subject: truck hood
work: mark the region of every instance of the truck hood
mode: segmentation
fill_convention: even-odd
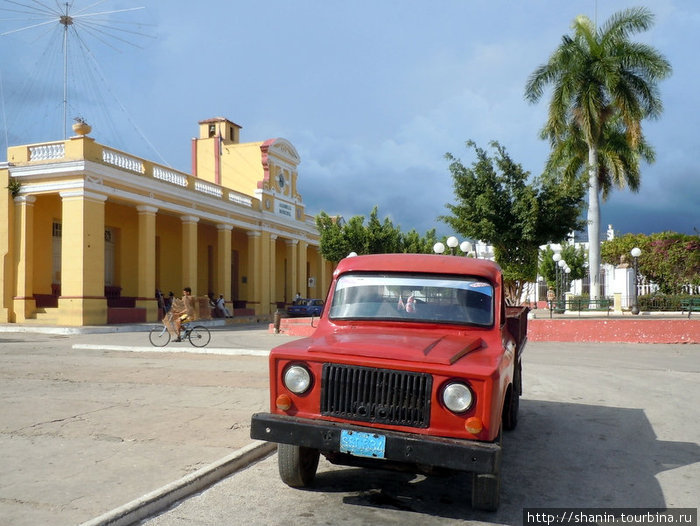
[[[307,350],[311,352],[339,354],[346,355],[448,365],[452,365],[463,357],[485,345],[483,339],[475,335],[459,336],[451,334],[407,335],[352,332],[354,333],[336,333],[314,338]]]

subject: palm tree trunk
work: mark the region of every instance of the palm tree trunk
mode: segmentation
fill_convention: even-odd
[[[590,300],[597,300],[600,295],[600,218],[599,195],[599,183],[597,175],[598,159],[598,150],[594,147],[589,147],[589,161],[588,172],[589,178],[587,219],[588,225],[589,253],[588,261],[589,265],[590,281]]]

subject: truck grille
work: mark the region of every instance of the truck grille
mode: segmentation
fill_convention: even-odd
[[[351,420],[423,428],[429,425],[432,378],[430,374],[332,364],[326,363],[323,367],[321,393],[321,414]]]

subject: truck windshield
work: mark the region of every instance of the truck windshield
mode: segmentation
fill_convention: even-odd
[[[433,323],[470,324],[489,326],[493,324],[493,285],[482,278],[459,276],[415,275],[401,274],[345,274],[340,277],[336,283],[329,315],[331,319],[340,320],[346,319],[381,320],[397,320]]]

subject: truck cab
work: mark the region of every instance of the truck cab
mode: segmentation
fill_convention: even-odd
[[[321,453],[332,463],[429,473],[457,471],[472,472],[472,507],[495,511],[500,501],[501,431],[515,428],[521,391],[521,358],[526,342],[527,307],[506,307],[500,267],[491,261],[451,256],[400,254],[349,257],[338,263],[318,326],[312,335],[277,347],[270,352],[270,412],[252,415],[251,437],[277,443],[280,478],[291,487],[305,487],[313,482]]]

